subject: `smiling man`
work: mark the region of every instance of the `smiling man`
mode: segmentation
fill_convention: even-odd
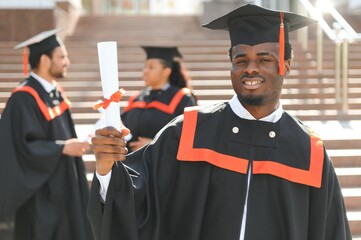
[[[231,74],[232,84],[239,100],[246,109],[251,113],[254,118],[259,119],[275,111],[280,106],[279,101],[281,94],[283,82],[283,77],[278,72],[278,48],[277,44],[271,43],[264,43],[253,46],[242,44],[232,47],[231,52],[232,67]],[[287,59],[285,64],[286,72],[288,73],[290,69],[290,59]]]
[[[296,14],[269,10],[253,5],[245,5],[207,24],[207,28],[229,30],[231,45],[229,53],[232,65],[231,72],[232,85],[236,94],[229,102],[187,109],[182,116],[176,118],[160,131],[151,144],[127,156],[123,135],[130,131],[124,128],[120,133],[113,128],[99,129],[93,140],[98,175],[93,181],[89,212],[95,239],[191,240],[350,240],[351,236],[340,186],[336,174],[321,140],[313,131],[283,110],[280,102],[283,79],[290,73],[292,51],[288,36],[288,32],[310,24],[315,21]]]

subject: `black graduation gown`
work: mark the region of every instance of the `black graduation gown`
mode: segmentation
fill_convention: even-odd
[[[165,127],[150,145],[130,154],[124,164],[118,163],[114,166],[103,210],[99,194],[99,181],[94,177],[88,209],[88,213],[95,239],[158,240],[239,240],[244,205],[247,194],[247,173],[251,168],[245,236],[245,240],[350,240],[351,237],[340,187],[336,174],[323,146],[322,141],[296,119],[285,113],[277,123],[272,123],[242,119],[235,115],[229,105],[225,103],[209,107],[201,107],[199,111],[185,111],[184,119],[180,116]]]
[[[54,106],[51,98],[38,81],[31,77],[21,84],[21,92],[18,87],[8,100],[0,121],[0,187],[1,191],[0,206],[0,221],[14,213],[15,221],[15,240],[88,240],[92,238],[89,222],[86,215],[86,207],[88,200],[89,191],[83,162],[81,158],[62,155],[63,144],[55,140],[64,140],[77,137],[68,107],[68,100],[62,101],[58,107]]]
[[[143,90],[129,99],[127,107],[122,111],[121,117],[123,124],[130,129],[132,137],[128,142],[136,141],[139,136],[153,139],[157,132],[175,117],[182,114],[185,107],[193,106],[196,105],[196,101],[189,89],[176,87],[177,86],[170,85],[170,87],[165,90],[151,90],[147,88]]]

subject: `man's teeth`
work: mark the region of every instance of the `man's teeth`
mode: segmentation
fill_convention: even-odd
[[[261,81],[247,81],[246,80],[245,85],[256,85],[261,83]]]

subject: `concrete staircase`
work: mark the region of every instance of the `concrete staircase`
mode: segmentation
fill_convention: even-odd
[[[119,77],[119,85],[127,91],[121,104],[122,108],[131,94],[143,87],[142,75],[141,71],[144,63],[145,55],[140,46],[145,45],[159,45],[178,46],[184,57],[186,66],[192,79],[191,84],[195,94],[199,97],[199,105],[228,100],[234,95],[229,76],[230,64],[228,57],[229,40],[227,32],[206,30],[201,28],[197,17],[189,16],[109,16],[95,17],[85,16],[80,19],[74,35],[66,39],[66,44],[72,64],[69,69],[68,77],[61,81],[69,99],[73,102],[72,114],[76,124],[77,131],[82,139],[92,130],[92,126],[101,115],[92,109],[93,104],[102,97],[96,43],[100,41],[117,41],[118,45]],[[361,43],[350,45],[349,82],[349,110],[345,112],[341,111],[341,104],[335,101],[333,46],[331,42],[325,42],[324,48],[325,52],[324,72],[321,76],[316,72],[315,57],[315,43],[311,39],[309,52],[302,51],[298,41],[293,41],[296,56],[291,74],[284,82],[284,88],[282,104],[286,110],[303,120],[317,132],[319,130],[335,166],[342,186],[352,232],[354,239],[361,239],[361,126],[361,79]],[[17,52],[12,49],[17,43],[0,41],[0,114],[10,93],[22,78],[21,51]],[[86,155],[84,159],[86,164],[89,179],[91,179],[94,169],[94,155]]]

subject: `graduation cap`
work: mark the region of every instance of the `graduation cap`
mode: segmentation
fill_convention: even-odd
[[[30,55],[40,55],[49,51],[61,45],[62,44],[60,40],[56,37],[56,33],[60,31],[60,29],[52,29],[54,30],[50,30],[42,32],[21,43],[14,47],[14,49],[18,49],[23,48],[24,50],[23,58],[24,70],[24,74],[27,75],[27,64],[28,66],[27,47],[30,51]]]
[[[174,57],[177,58],[183,59],[183,56],[179,51],[177,47],[172,48],[174,49]]]
[[[289,44],[289,37],[288,33],[308,25],[317,21],[316,20],[290,12],[276,11],[260,7],[256,5],[248,4],[240,7],[202,26],[203,27],[211,29],[220,29],[229,31],[230,38],[232,47],[239,44],[254,45],[269,42],[275,42],[279,43],[279,74],[284,76],[284,52],[285,44]]]
[[[147,57],[146,59],[150,59],[155,58],[162,59],[167,61],[174,62],[175,58],[182,58],[182,56],[177,47],[165,47],[147,46],[143,46],[141,47],[145,50]]]

